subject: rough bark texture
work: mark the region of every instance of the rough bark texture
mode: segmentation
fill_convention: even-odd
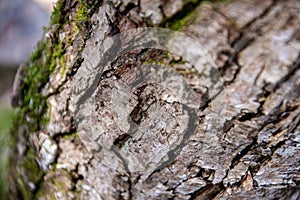
[[[11,199],[219,199],[299,199],[300,115],[300,72],[299,68],[300,58],[300,2],[296,0],[281,1],[261,0],[249,1],[245,0],[208,2],[175,0],[83,1],[59,1],[53,14],[51,25],[28,63],[19,69],[19,76],[16,80],[12,104],[19,107],[19,116],[15,120],[15,127],[12,132],[16,141],[16,147],[12,153],[9,177],[9,195]],[[132,48],[125,52],[119,44],[125,45],[123,39],[131,41],[130,34],[111,39],[113,35],[135,28],[148,26],[163,27],[182,31],[201,44],[208,51],[193,57],[194,44],[177,41],[181,48],[176,53],[165,49],[145,48]],[[205,66],[200,73],[196,65]]]

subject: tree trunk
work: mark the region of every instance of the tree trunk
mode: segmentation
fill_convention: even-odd
[[[300,2],[296,0],[281,1],[261,0],[252,1],[242,0],[231,1],[161,0],[98,1],[94,0],[60,0],[55,7],[50,23],[30,60],[19,69],[15,82],[12,104],[18,108],[12,132],[15,146],[11,153],[10,168],[8,175],[8,194],[11,199],[230,199],[299,199],[300,115],[300,72],[299,68],[300,32]]]

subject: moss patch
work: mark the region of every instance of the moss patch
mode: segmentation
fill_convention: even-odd
[[[74,25],[75,31],[80,31],[78,30],[86,29],[90,28],[91,24],[91,13],[94,13],[94,10],[99,8],[99,2],[84,0],[78,0],[78,5],[73,25]]]
[[[54,8],[52,13],[50,23],[50,27],[51,25],[60,24],[64,24],[67,18],[66,18],[67,16],[64,8],[66,3],[66,1],[65,0],[61,0],[57,2]]]
[[[63,138],[68,139],[70,140],[79,138],[79,136],[77,132],[72,132],[74,133],[67,134],[62,136]]]
[[[74,186],[72,182],[72,176],[66,171],[61,169],[57,169],[57,170],[50,171],[49,170],[45,176],[46,181],[40,184],[40,189],[37,193],[35,197],[37,198],[35,199],[57,199],[54,194],[58,192],[61,194],[67,196],[67,193],[71,191]]]
[[[182,31],[183,27],[193,23],[193,21],[198,13],[196,13],[196,11],[197,7],[201,5],[201,3],[206,2],[211,2],[214,4],[216,4],[222,2],[228,3],[229,2],[233,0],[184,0],[184,6],[181,11],[178,12],[172,17],[162,24],[162,26],[170,29],[178,31]]]
[[[74,19],[78,22],[83,21],[88,21],[90,20],[88,12],[89,12],[89,5],[85,2],[82,0],[78,0],[79,4],[79,6],[78,10],[76,14],[76,19]]]
[[[35,152],[31,149],[29,149],[26,153],[20,164],[20,170],[21,170],[26,173],[20,174],[20,175],[17,179],[17,184],[19,192],[20,192],[23,199],[33,199],[34,195],[34,191],[38,189],[39,185],[39,183],[44,174],[44,172],[40,170],[39,166],[36,160],[36,156]]]
[[[25,63],[23,69],[20,79],[20,83],[18,87],[18,103],[20,107],[16,110],[16,114],[13,120],[13,127],[10,132],[15,144],[18,140],[28,141],[29,135],[42,129],[47,125],[49,118],[47,100],[47,96],[42,95],[42,90],[49,81],[51,74],[60,66],[59,73],[66,73],[66,50],[69,46],[73,45],[73,41],[80,35],[78,42],[83,46],[85,41],[88,37],[89,29],[91,25],[90,19],[92,15],[98,7],[99,2],[96,0],[92,1],[82,0],[72,6],[67,4],[73,4],[73,1],[60,0],[57,3],[52,14],[50,26],[44,30],[48,33],[48,37],[44,37],[37,45],[35,51],[30,55],[30,60]],[[27,153],[22,158],[10,157],[10,166],[17,170],[17,174],[12,172],[11,176],[13,180],[17,180],[17,189],[23,199],[32,199],[39,190],[44,174],[36,161],[37,156],[35,150],[26,142]],[[73,28],[66,31],[64,27],[69,27],[74,23],[79,24],[78,29],[84,29],[79,31]],[[63,39],[59,36],[63,32],[69,34]],[[35,190],[29,187],[30,183],[36,184]],[[79,53],[83,48],[74,50]],[[77,16],[71,19],[70,16]],[[17,151],[14,148],[15,156]],[[81,33],[87,33],[84,35]]]
[[[173,21],[171,22],[169,27],[167,27],[173,30],[180,31],[181,31],[184,26],[188,24],[192,24],[190,23],[189,22],[193,20],[193,18],[195,15],[195,10],[193,10],[189,12],[189,13],[179,20]]]
[[[44,114],[46,107],[46,97],[42,95],[42,89],[49,80],[50,75],[55,69],[57,65],[63,65],[64,58],[63,57],[66,49],[66,45],[57,37],[59,28],[62,27],[65,22],[65,15],[63,7],[64,7],[65,1],[61,0],[56,5],[52,14],[50,26],[51,25],[57,24],[57,28],[52,32],[50,38],[45,38],[38,43],[34,52],[31,54],[30,59],[25,65],[21,79],[21,83],[19,87],[21,107],[18,112],[14,120],[14,125],[15,129],[12,130],[14,135],[18,132],[17,128],[21,125],[26,125],[25,129],[22,133],[28,134],[37,130],[41,129],[42,125],[47,123],[47,119]]]
[[[25,65],[22,78],[21,85],[19,86],[21,107],[18,112],[17,116],[14,120],[14,124],[16,128],[20,125],[26,125],[27,127],[25,131],[27,133],[33,132],[42,128],[47,122],[47,115],[44,115],[47,106],[46,101],[47,97],[42,95],[42,88],[48,83],[50,75],[51,75],[58,65],[62,67],[61,73],[66,73],[65,64],[65,58],[66,48],[73,44],[70,42],[76,33],[72,32],[70,35],[68,40],[64,41],[60,41],[59,36],[59,30],[62,30],[64,25],[67,23],[71,24],[75,21],[69,22],[67,17],[71,14],[66,12],[65,6],[66,2],[65,0],[60,0],[56,5],[52,14],[50,26],[56,26],[52,30],[50,38],[45,38],[37,44],[36,50],[31,55],[30,60]],[[80,0],[76,10],[76,15],[75,22],[83,21],[90,25],[90,18],[96,7],[97,3],[90,1],[89,5],[85,0]],[[11,131],[15,134],[18,130]],[[45,30],[50,30],[50,28]]]
[[[172,30],[181,31],[184,25],[188,24],[189,21],[192,20],[195,13],[196,8],[201,4],[202,0],[188,0],[190,1],[185,1],[185,4],[181,11],[177,12],[174,16],[167,20],[163,25],[164,27],[172,29]]]

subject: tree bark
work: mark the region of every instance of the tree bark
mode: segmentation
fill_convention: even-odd
[[[299,199],[300,115],[300,72],[299,68],[300,58],[300,2],[296,0],[281,1],[261,0],[250,1],[242,0],[205,2],[193,0],[132,0],[126,1],[60,0],[55,7],[50,23],[30,60],[19,69],[15,81],[12,105],[18,107],[12,131],[15,146],[11,153],[8,181],[8,192],[10,199],[250,199]]]

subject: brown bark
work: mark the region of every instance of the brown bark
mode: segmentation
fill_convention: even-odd
[[[61,43],[65,46],[63,53],[63,61],[55,57],[56,66],[47,83],[39,85],[39,92],[45,99],[41,113],[46,122],[36,124],[29,112],[37,112],[31,107],[26,111],[24,124],[17,124],[14,134],[18,134],[17,146],[11,159],[10,184],[11,198],[64,199],[278,199],[299,199],[299,190],[300,100],[300,73],[299,69],[300,31],[300,2],[296,0],[282,1],[248,1],[244,0],[209,2],[173,0],[138,0],[95,3],[84,1],[86,7],[75,1],[60,1],[61,15],[69,16],[67,23],[53,24],[49,30],[46,42]],[[25,66],[21,77],[17,82],[13,102],[22,108],[26,107],[26,96],[22,93],[30,68]],[[78,18],[81,9],[87,8],[92,17],[76,21],[77,33],[71,18]],[[176,29],[183,34],[161,29],[135,29],[150,26]],[[44,62],[41,55],[40,62]]]

